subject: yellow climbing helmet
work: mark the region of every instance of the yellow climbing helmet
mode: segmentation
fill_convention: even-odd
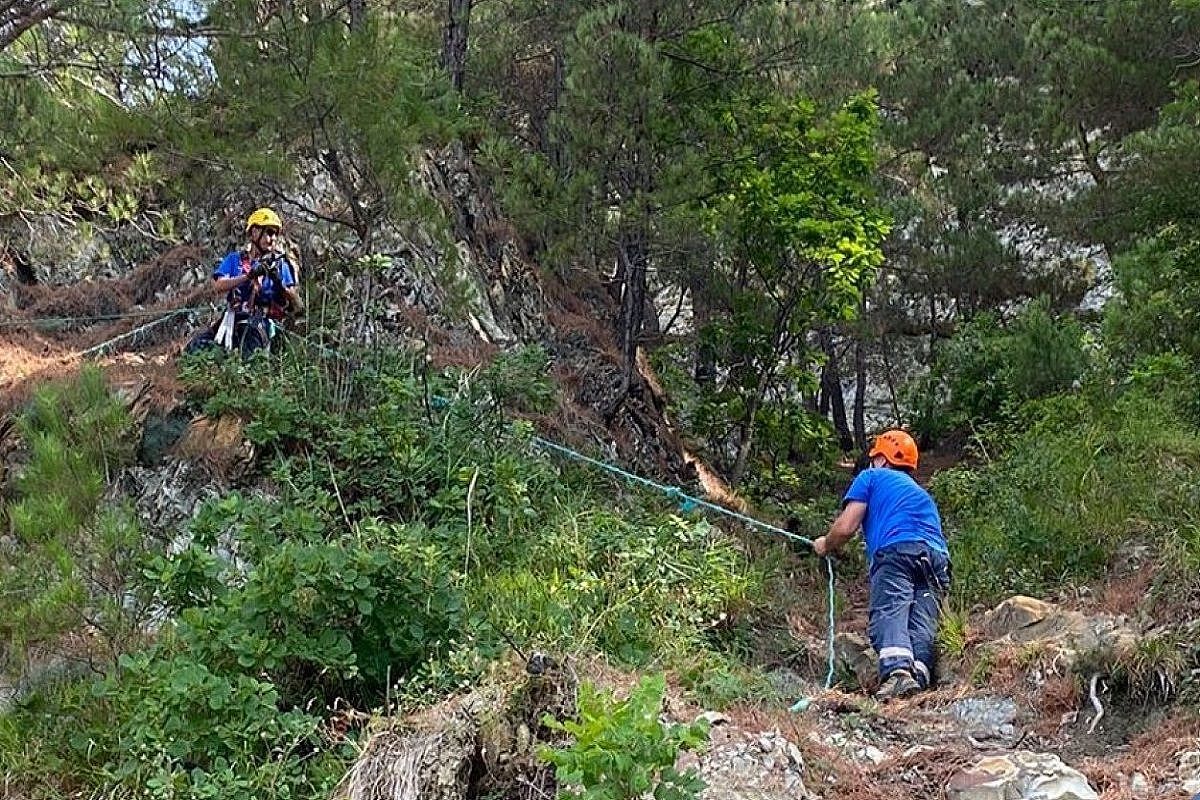
[[[278,230],[282,228],[282,223],[280,218],[273,209],[266,207],[261,207],[252,212],[247,219],[245,229],[248,232],[253,226],[268,227],[272,227]]]

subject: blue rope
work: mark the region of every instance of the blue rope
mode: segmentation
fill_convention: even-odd
[[[659,491],[676,501],[685,513],[698,508],[703,508],[735,519],[751,527],[807,545],[811,547],[813,540],[721,506],[684,493],[680,488],[663,484],[627,471],[615,465],[589,457],[572,449],[536,435],[531,438],[535,445],[616,475],[628,481]],[[835,579],[832,559],[826,556],[828,621],[827,634],[827,672],[823,688],[830,689],[833,684],[835,669]],[[808,699],[803,699],[792,707],[792,711],[800,711],[807,707]]]

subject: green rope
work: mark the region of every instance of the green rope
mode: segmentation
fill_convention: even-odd
[[[618,476],[625,480],[661,492],[676,502],[685,513],[701,508],[732,518],[750,527],[809,546],[813,546],[813,540],[779,527],[685,493],[678,487],[666,485],[638,475],[606,462],[591,457],[545,438],[534,435],[531,441],[537,446]],[[827,669],[824,688],[832,688],[835,670],[835,577],[832,558],[825,557],[827,573],[827,605],[828,615],[827,638]],[[433,407],[444,408],[450,405],[451,399],[435,395],[430,398]],[[801,711],[809,705],[806,697],[792,706],[792,711]],[[342,360],[346,357],[317,344],[318,348],[326,354]],[[306,337],[291,333],[293,337],[300,338],[310,344],[315,344]]]
[[[186,312],[206,310],[212,309],[210,305],[202,305],[172,309],[156,310],[140,310],[113,314],[65,317],[44,317],[16,320],[0,320],[0,327],[9,327],[61,325],[80,323],[110,321],[132,318],[180,314]]]
[[[699,507],[730,517],[751,527],[801,543],[811,547],[813,540],[721,506],[684,493],[679,487],[669,486],[635,474],[609,463],[592,458],[572,449],[539,436],[533,436],[532,440],[535,445],[616,475],[626,480],[661,492],[677,502],[685,513]],[[828,621],[827,632],[827,672],[823,688],[832,688],[835,670],[835,578],[832,559],[826,556]],[[792,711],[800,711],[808,706],[807,699],[803,699],[792,706]]]

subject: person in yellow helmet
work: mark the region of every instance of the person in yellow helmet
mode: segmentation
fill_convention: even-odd
[[[917,444],[905,430],[890,430],[878,436],[868,454],[871,466],[858,474],[844,496],[842,510],[825,535],[815,540],[812,547],[818,556],[830,555],[852,538],[861,525],[864,535],[869,566],[870,600],[868,633],[879,658],[880,689],[878,695],[883,700],[908,696],[931,686],[934,677],[936,637],[941,601],[950,584],[950,558],[938,510],[933,498],[912,478],[919,460]]]
[[[239,349],[245,359],[258,350],[269,349],[271,339],[288,311],[299,312],[304,308],[297,290],[296,271],[281,246],[282,220],[272,208],[262,207],[252,212],[245,222],[246,246],[226,255],[212,273],[214,291],[226,294],[227,308],[220,321],[196,335],[186,347],[186,352],[193,352],[216,345]]]

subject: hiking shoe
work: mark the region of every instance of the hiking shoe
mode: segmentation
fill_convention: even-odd
[[[919,692],[921,687],[909,671],[901,669],[892,672],[879,688],[876,694],[876,698],[883,701],[911,696]]]

